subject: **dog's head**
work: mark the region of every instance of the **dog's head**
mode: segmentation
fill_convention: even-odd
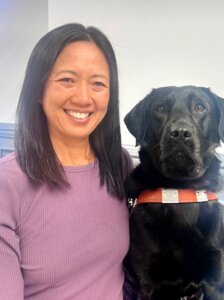
[[[224,141],[224,100],[213,93],[208,88],[191,86],[175,87],[172,86],[155,89],[134,107],[126,116],[124,120],[127,127],[136,139],[136,143],[141,145],[148,153],[155,167],[166,177],[178,180],[194,179],[199,178],[204,174],[209,165],[210,160],[215,154],[215,148],[219,145],[220,140]]]

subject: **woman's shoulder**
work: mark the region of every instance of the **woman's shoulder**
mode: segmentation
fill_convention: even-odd
[[[0,165],[6,163],[10,161],[12,161],[16,159],[16,153],[14,152],[12,152],[6,155],[1,158],[0,159]]]
[[[126,148],[122,147],[122,151],[124,156],[127,160],[132,161],[131,156],[131,155]]]
[[[0,171],[15,170],[20,170],[20,169],[19,165],[17,161],[16,154],[15,152],[12,152],[8,154],[0,159]]]
[[[26,180],[26,176],[22,171],[19,165],[17,159],[16,154],[17,153],[13,152],[9,154],[0,159],[0,185],[1,183],[12,182],[16,187],[16,185],[21,184],[21,180]]]
[[[17,221],[20,213],[20,206],[23,199],[24,192],[27,188],[27,183],[28,181],[25,174],[21,170],[17,161],[15,153],[11,153],[0,159],[0,210],[5,218],[4,220],[7,225],[10,219],[9,216],[13,216]]]
[[[125,173],[129,174],[132,171],[133,167],[133,161],[130,154],[127,149],[123,147],[122,149],[123,159],[123,167],[125,171]]]

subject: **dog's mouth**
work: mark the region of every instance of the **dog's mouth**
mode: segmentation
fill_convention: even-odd
[[[165,176],[172,179],[179,180],[196,179],[200,177],[204,174],[204,170],[203,166],[202,161],[199,156],[193,155],[195,156],[182,152],[176,152],[171,155],[167,156],[162,159],[162,171]]]

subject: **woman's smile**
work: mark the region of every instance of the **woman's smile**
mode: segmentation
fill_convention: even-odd
[[[85,121],[89,120],[89,117],[93,114],[89,112],[80,112],[67,109],[64,109],[65,113],[70,117],[72,117],[73,120],[80,121]]]

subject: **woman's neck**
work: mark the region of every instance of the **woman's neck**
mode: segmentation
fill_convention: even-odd
[[[90,146],[89,141],[88,139],[78,141],[74,141],[66,143],[64,141],[52,139],[52,144],[55,152],[62,166],[77,166],[86,165],[96,160],[93,152]]]

